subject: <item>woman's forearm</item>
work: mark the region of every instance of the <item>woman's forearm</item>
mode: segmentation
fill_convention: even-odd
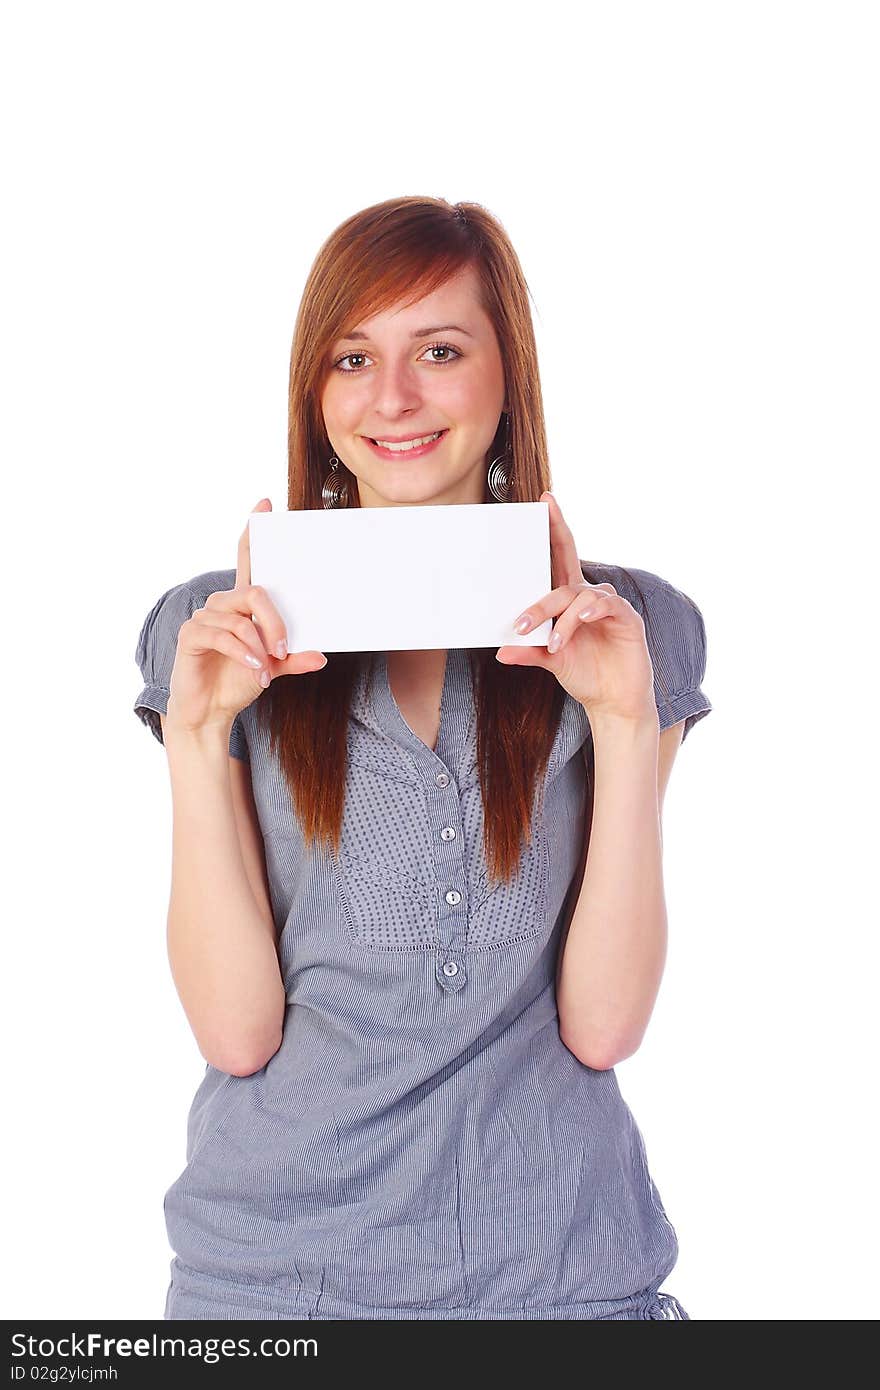
[[[168,953],[175,985],[203,1057],[213,1066],[232,1074],[247,1075],[263,1066],[280,1045],[286,999],[276,947],[275,925],[259,910],[247,876],[236,823],[229,768],[228,729],[215,728],[198,732],[178,729],[166,716],[162,725],[171,779],[173,808],[172,880],[167,927]]]
[[[664,894],[658,784],[659,725],[656,717],[636,722],[613,718],[592,722],[595,782],[591,833],[583,881],[564,946],[557,986],[560,1034],[567,1047],[587,1065],[601,1069],[613,1066],[638,1049],[657,997],[666,959],[667,919]]]

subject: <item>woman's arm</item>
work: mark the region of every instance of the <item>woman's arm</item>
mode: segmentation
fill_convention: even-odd
[[[280,1046],[286,999],[278,958],[275,922],[264,894],[255,892],[245,862],[235,808],[229,762],[229,728],[213,726],[197,732],[177,728],[171,718],[162,715],[162,729],[171,777],[173,812],[172,881],[167,928],[169,959],[176,988],[203,1056],[215,1068],[236,1075],[247,1075],[263,1067]]]
[[[681,724],[664,732],[663,758],[658,757],[661,740],[656,716],[636,721],[613,718],[591,720],[594,754],[594,788],[591,832],[583,881],[564,944],[557,986],[561,1040],[587,1066],[606,1070],[637,1051],[658,994],[666,958],[667,922],[662,870],[662,841],[660,817],[664,784],[680,739]]]

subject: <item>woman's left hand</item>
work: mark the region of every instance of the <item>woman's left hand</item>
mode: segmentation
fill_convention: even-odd
[[[540,666],[551,671],[566,691],[584,706],[589,717],[610,716],[636,721],[657,718],[653,687],[654,674],[641,615],[608,582],[593,585],[584,580],[575,540],[552,493],[544,492],[539,500],[549,503],[552,590],[520,614],[530,620],[526,632],[552,617],[556,620],[547,646],[501,646],[495,656],[505,664]],[[554,651],[554,639],[561,639]]]

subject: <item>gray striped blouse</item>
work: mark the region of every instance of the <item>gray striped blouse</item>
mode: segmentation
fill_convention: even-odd
[[[586,828],[585,761],[590,730],[584,707],[567,695],[529,845],[513,883],[490,885],[483,851],[472,678],[467,650],[448,651],[436,752],[410,731],[392,695],[384,653],[372,654],[356,685],[349,723],[347,789],[340,854],[306,849],[283,778],[250,706],[235,719],[228,751],[249,763],[264,846],[288,1007],[280,1049],[259,1072],[241,1078],[207,1066],[187,1119],[186,1165],[165,1194],[164,1215],[173,1257],[164,1317],[175,1319],[604,1319],[689,1318],[678,1300],[658,1288],[677,1262],[678,1240],[648,1170],[644,1140],[619,1090],[614,1069],[594,1070],[579,1061],[559,1039],[555,977],[566,892],[580,864]],[[661,729],[683,719],[684,735],[713,708],[702,690],[707,644],[702,614],[681,591],[649,571],[633,570],[651,608],[649,637]],[[144,620],[135,652],[145,685],[133,708],[160,741],[179,626],[214,591],[233,588],[234,569],[203,573],[163,593]],[[619,566],[590,564],[589,578],[607,580],[642,613],[639,596]]]

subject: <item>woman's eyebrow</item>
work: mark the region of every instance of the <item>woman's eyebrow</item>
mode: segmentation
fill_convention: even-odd
[[[469,336],[474,337],[468,330],[460,326],[451,324],[447,325],[431,326],[415,329],[410,336],[415,338],[443,331],[457,331]],[[358,331],[354,331],[346,335],[341,336],[337,341],[343,342],[368,340],[369,335]]]

